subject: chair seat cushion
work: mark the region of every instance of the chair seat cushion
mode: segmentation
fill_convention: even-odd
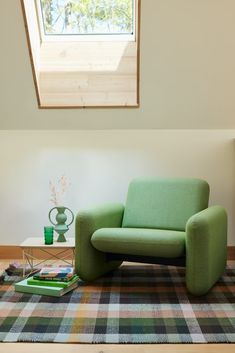
[[[91,243],[97,250],[105,252],[123,254],[145,256],[154,256],[159,257],[174,258],[182,256],[185,254],[185,232],[168,230],[137,228],[101,228],[94,232],[91,238]]]

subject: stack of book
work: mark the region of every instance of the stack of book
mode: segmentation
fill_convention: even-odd
[[[61,296],[77,287],[78,283],[78,276],[74,273],[74,269],[71,267],[44,267],[37,273],[31,277],[25,279],[15,284],[15,291],[20,292],[36,294],[42,295],[57,296]]]

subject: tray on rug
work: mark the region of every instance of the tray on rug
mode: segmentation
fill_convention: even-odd
[[[235,343],[235,266],[227,268],[225,274],[208,295],[200,297],[195,297],[187,293],[184,283],[185,270],[181,268],[153,265],[123,265],[119,269],[104,277],[91,283],[80,282],[77,289],[59,298],[21,293],[15,292],[13,282],[16,278],[6,277],[4,283],[0,285],[0,342],[49,342],[72,343],[228,343]]]

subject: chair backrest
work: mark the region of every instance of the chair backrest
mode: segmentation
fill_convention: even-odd
[[[187,220],[194,214],[208,207],[209,191],[209,186],[207,182],[199,179],[185,178],[166,178],[147,177],[134,179],[129,186],[126,205],[123,220],[122,227],[147,228],[169,229],[180,230],[185,230]]]

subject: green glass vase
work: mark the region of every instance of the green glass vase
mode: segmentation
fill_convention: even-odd
[[[56,206],[49,211],[49,218],[50,222],[54,225],[54,231],[58,233],[58,237],[57,242],[66,242],[66,239],[64,235],[69,229],[69,227],[72,223],[74,219],[74,215],[72,211],[68,208],[63,206]],[[65,212],[67,209],[71,214],[72,218],[70,222],[71,223],[66,224],[67,218],[67,216]],[[52,217],[52,213],[55,209],[57,212],[57,214],[55,216],[56,223],[51,219]]]

